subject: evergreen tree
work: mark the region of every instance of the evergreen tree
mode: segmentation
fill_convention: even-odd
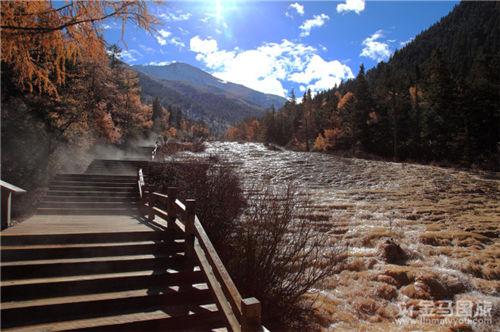
[[[361,144],[362,148],[367,148],[369,144],[368,123],[369,117],[369,113],[374,111],[374,104],[365,75],[364,65],[362,63],[360,66],[359,72],[354,82],[354,86],[355,103],[353,111],[353,143],[356,145]]]

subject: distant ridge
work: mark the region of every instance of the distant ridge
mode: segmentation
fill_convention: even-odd
[[[229,98],[235,98],[254,106],[261,108],[269,108],[272,106],[279,108],[286,102],[285,98],[275,95],[263,93],[249,88],[242,85],[229,82],[225,82],[198,68],[185,63],[176,62],[165,66],[139,65],[133,66],[134,69],[148,75],[153,78],[161,80],[179,81],[206,92],[224,95]]]

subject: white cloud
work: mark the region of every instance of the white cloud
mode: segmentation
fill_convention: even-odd
[[[160,61],[158,62],[152,61],[148,63],[147,64],[147,65],[156,66],[164,66],[168,65],[172,63],[171,61]],[[173,62],[175,62],[174,60]]]
[[[168,31],[163,29],[161,29],[158,31],[158,35],[156,35],[156,38],[159,44],[163,46],[167,44],[167,39],[171,34],[172,33]]]
[[[292,18],[293,16],[293,9],[299,16],[303,16],[305,12],[304,10],[304,6],[296,2],[297,3],[290,4],[286,12],[285,13],[286,16]]]
[[[335,60],[329,62],[324,60],[317,54],[318,50],[311,46],[293,42],[285,39],[278,43],[264,43],[255,49],[243,50],[236,48],[232,50],[219,50],[216,39],[202,39],[197,35],[191,39],[191,50],[197,53],[196,59],[204,64],[212,73],[216,77],[222,80],[241,84],[258,91],[286,96],[287,92],[283,85],[283,81],[291,81],[305,84],[314,91],[330,88],[339,83],[343,79],[353,77],[350,68]]]
[[[361,43],[364,47],[359,55],[361,56],[370,58],[378,62],[386,60],[390,57],[391,53],[388,43],[378,40],[384,37],[382,30],[379,30],[369,37],[368,37]]]
[[[350,68],[337,60],[329,61],[325,61],[321,56],[314,54],[306,66],[304,71],[292,74],[289,76],[289,80],[294,82],[308,85],[307,88],[309,88],[313,91],[325,90],[339,84],[344,79],[354,77]]]
[[[171,44],[179,48],[181,48],[185,47],[184,41],[183,43],[180,38],[176,37],[174,37],[170,39],[170,44]]]
[[[338,4],[336,8],[337,12],[341,13],[342,12],[346,12],[353,11],[359,14],[365,9],[365,0],[346,0],[346,2],[344,3]]]
[[[328,15],[322,13],[322,14],[318,15],[314,15],[314,17],[303,22],[303,24],[298,28],[303,31],[300,33],[300,37],[305,37],[310,35],[310,32],[312,28],[319,27],[323,26],[329,19]]]
[[[409,38],[408,40],[400,42],[399,45],[401,47],[405,47],[406,45],[414,40],[414,37]]]
[[[159,14],[161,15],[158,16],[167,21],[176,21],[174,22],[182,21],[186,21],[190,19],[192,15],[192,14],[188,12],[178,11],[174,13],[172,12]]]
[[[169,31],[162,29],[161,28],[158,32],[158,36],[157,34],[156,37],[157,40],[160,45],[164,46],[168,44],[173,45],[179,48],[181,48],[185,47],[185,45],[179,37],[173,37],[169,39],[172,35],[173,34]]]
[[[151,47],[141,44],[138,46],[145,52],[149,54],[155,53],[155,49]]]
[[[120,55],[120,59],[128,63],[136,62],[138,59],[142,57],[142,54],[138,51],[134,49],[129,49],[131,50],[121,50]]]
[[[194,52],[202,54],[206,54],[214,52],[218,50],[217,41],[214,39],[210,38],[206,39],[202,39],[198,36],[196,36],[190,39],[190,50]]]

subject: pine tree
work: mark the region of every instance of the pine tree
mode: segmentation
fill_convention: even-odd
[[[360,66],[359,72],[354,82],[354,87],[355,103],[353,111],[353,137],[355,145],[361,144],[361,147],[366,149],[369,145],[368,121],[370,112],[374,111],[374,105],[366,78],[363,63]]]

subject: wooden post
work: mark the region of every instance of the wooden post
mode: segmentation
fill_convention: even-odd
[[[11,214],[11,210],[12,192],[9,190],[2,187],[1,194],[1,228],[2,230],[8,228],[10,224]]]
[[[148,213],[148,219],[149,221],[153,221],[155,219],[155,215],[154,208],[156,201],[156,196],[154,195],[151,187],[149,187],[148,194],[148,206],[149,204]]]
[[[174,225],[177,215],[176,203],[175,202],[177,198],[177,195],[178,191],[177,187],[168,187],[167,190],[167,194],[168,198],[167,203],[167,210],[168,218],[167,222],[168,226],[167,226],[169,230],[173,230],[174,229]]]
[[[194,241],[195,237],[194,226],[195,215],[196,199],[187,199],[185,203],[186,209],[185,232],[185,254],[187,259],[190,259],[194,257]]]
[[[242,313],[241,322],[241,332],[254,332],[262,330],[261,317],[261,305],[260,301],[253,297],[249,298],[242,299],[241,306]]]

